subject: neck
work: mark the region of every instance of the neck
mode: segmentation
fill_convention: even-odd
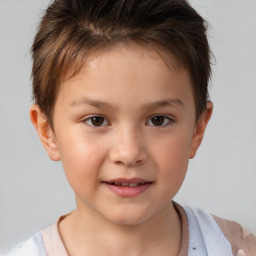
[[[60,223],[59,228],[62,239],[70,256],[85,255],[105,256],[106,255],[118,256],[143,255],[160,255],[164,256],[177,255],[180,249],[182,232],[181,231],[181,225],[179,217],[173,205],[170,202],[170,205],[153,217],[139,224],[133,225],[119,225],[111,222],[93,212],[93,215],[90,211],[79,209],[79,208],[73,212]]]

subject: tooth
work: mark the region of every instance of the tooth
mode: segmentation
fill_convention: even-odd
[[[113,182],[109,184],[113,185],[118,186],[134,187],[146,184],[146,182],[136,183],[123,183]]]

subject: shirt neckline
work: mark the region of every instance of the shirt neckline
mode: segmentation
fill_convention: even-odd
[[[66,217],[70,214],[69,212],[69,214],[61,216],[57,219],[53,225],[41,231],[45,245],[46,249],[48,255],[53,256],[69,256],[66,249],[61,237],[59,230],[59,223]],[[182,230],[182,238],[180,252],[179,250],[178,256],[187,256],[188,254],[189,242],[189,235],[188,222],[186,214],[182,206],[181,206],[175,202],[173,202],[173,204],[179,216],[181,222]]]

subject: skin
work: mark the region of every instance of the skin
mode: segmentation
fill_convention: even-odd
[[[178,255],[182,239],[181,224],[177,213],[171,202],[183,182],[187,169],[189,159],[194,157],[203,137],[204,132],[212,112],[212,103],[208,102],[207,109],[200,117],[198,121],[195,120],[195,105],[189,73],[184,68],[169,68],[155,50],[136,46],[120,45],[112,49],[91,58],[76,77],[62,83],[55,105],[53,118],[54,130],[50,126],[45,116],[37,105],[32,105],[30,114],[31,119],[50,158],[55,161],[61,160],[67,178],[76,196],[77,209],[61,221],[59,227],[61,236],[67,250],[71,256],[82,255]],[[138,196],[127,198],[116,195],[104,185],[103,181],[120,177],[131,178],[137,177],[151,181],[152,185]],[[94,126],[90,116],[101,116],[100,126]],[[153,121],[156,115],[158,122]]]

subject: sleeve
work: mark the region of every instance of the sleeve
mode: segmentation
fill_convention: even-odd
[[[17,245],[17,246],[7,253],[1,256],[47,256],[42,236],[40,232],[39,232],[26,241]]]
[[[213,217],[217,224],[218,225],[229,242],[231,246],[233,255],[236,256],[256,256],[256,236],[251,233],[245,230],[241,225],[236,222],[227,220],[214,216]]]

